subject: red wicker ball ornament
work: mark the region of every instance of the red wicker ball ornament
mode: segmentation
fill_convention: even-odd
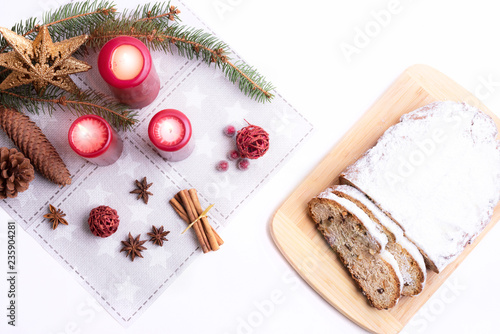
[[[269,134],[265,130],[258,126],[250,125],[240,130],[237,134],[236,141],[237,147],[240,153],[242,158],[255,159],[262,157],[269,149]]]
[[[105,238],[110,236],[116,232],[119,224],[119,216],[117,215],[117,211],[107,206],[100,206],[91,210],[89,217],[88,222],[91,232],[96,236],[100,237]]]

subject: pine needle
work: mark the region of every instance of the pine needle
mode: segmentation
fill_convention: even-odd
[[[117,36],[128,35],[140,39],[152,50],[174,53],[191,60],[201,60],[209,66],[213,65],[221,69],[229,81],[237,85],[245,95],[260,102],[270,101],[274,96],[271,92],[274,88],[256,69],[241,61],[232,62],[230,49],[223,41],[203,30],[180,25],[179,9],[168,2],[149,3],[137,6],[134,10],[125,10],[118,14],[114,2],[103,0],[88,0],[66,4],[43,15],[42,19],[30,18],[14,25],[11,30],[31,40],[35,38],[41,25],[47,25],[54,42],[85,34],[89,35],[88,43],[79,52],[84,52],[86,47],[99,49],[108,41]],[[52,86],[41,96],[36,96],[30,84],[13,89],[0,92],[0,103],[6,106],[37,114],[41,111],[51,114],[57,107],[67,107],[74,115],[94,114],[101,115],[119,128],[127,129],[135,123],[137,114],[131,111],[124,105],[91,89],[76,95],[69,94]],[[0,53],[12,51],[4,38],[0,36]],[[4,80],[10,71],[0,67],[0,80]]]
[[[52,114],[58,107],[63,110],[68,109],[73,115],[80,116],[90,114],[99,115],[107,120],[116,127],[120,129],[127,129],[134,125],[137,121],[137,113],[130,111],[126,105],[122,104],[115,100],[91,89],[81,92],[77,95],[68,93],[54,86],[49,86],[41,96],[34,93],[30,86],[21,86],[14,90],[10,90],[6,91],[0,90],[0,103],[6,107],[22,110],[35,114],[44,113]]]

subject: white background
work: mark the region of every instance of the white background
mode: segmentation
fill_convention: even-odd
[[[0,333],[244,333],[360,333],[364,332],[329,305],[295,274],[276,248],[269,234],[269,224],[274,212],[295,188],[396,77],[407,67],[416,63],[428,64],[445,73],[481,98],[485,104],[500,115],[500,23],[496,1],[420,0],[382,1],[378,0],[342,1],[186,0],[187,4],[232,47],[273,82],[283,96],[312,122],[317,130],[287,164],[234,219],[221,236],[226,242],[220,251],[200,258],[129,328],[125,329],[97,305],[81,286],[23,230],[18,230],[19,267],[17,328],[7,327],[5,274],[0,274]],[[500,290],[495,287],[500,276],[500,227],[495,227],[405,329],[405,333],[499,333]],[[1,1],[0,26],[10,27],[16,22],[58,5],[56,0],[33,0],[29,1]],[[8,217],[2,214],[0,261],[5,261],[5,227]],[[349,58],[341,50],[341,45],[359,46]],[[135,6],[136,1],[119,1],[119,8]],[[371,37],[362,41],[359,31],[367,29]],[[381,16],[380,10],[392,9],[391,15]]]

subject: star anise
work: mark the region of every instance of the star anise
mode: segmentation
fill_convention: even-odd
[[[142,254],[141,253],[142,251],[147,249],[146,247],[142,246],[147,240],[139,240],[140,238],[140,234],[134,239],[131,234],[130,231],[128,236],[129,240],[125,241],[121,241],[124,246],[119,252],[126,251],[127,253],[126,257],[130,256],[133,262],[136,256],[143,258]]]
[[[52,223],[52,227],[54,231],[57,228],[59,224],[68,225],[67,221],[62,217],[66,217],[66,213],[65,215],[62,210],[58,209],[57,209],[53,206],[49,204],[49,209],[50,213],[44,215],[43,217],[49,219]]]
[[[163,246],[163,241],[168,241],[168,239],[164,238],[171,232],[169,231],[164,231],[164,227],[162,226],[159,228],[154,227],[156,226],[152,226],[152,231],[151,233],[147,233],[147,235],[151,237],[150,241],[159,246]]]
[[[149,196],[154,194],[147,190],[152,186],[153,183],[147,183],[147,179],[145,176],[141,182],[135,179],[135,183],[137,187],[138,188],[134,190],[129,193],[138,194],[137,199],[138,200],[142,198],[145,204],[148,204]]]

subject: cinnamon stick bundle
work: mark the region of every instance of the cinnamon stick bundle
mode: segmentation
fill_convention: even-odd
[[[196,189],[190,189],[188,190],[183,190],[176,194],[170,201],[173,208],[178,214],[188,225],[197,219],[202,215],[203,211],[198,196]],[[201,248],[204,253],[218,250],[224,242],[217,233],[210,225],[207,217],[203,217],[195,222],[193,228]]]

